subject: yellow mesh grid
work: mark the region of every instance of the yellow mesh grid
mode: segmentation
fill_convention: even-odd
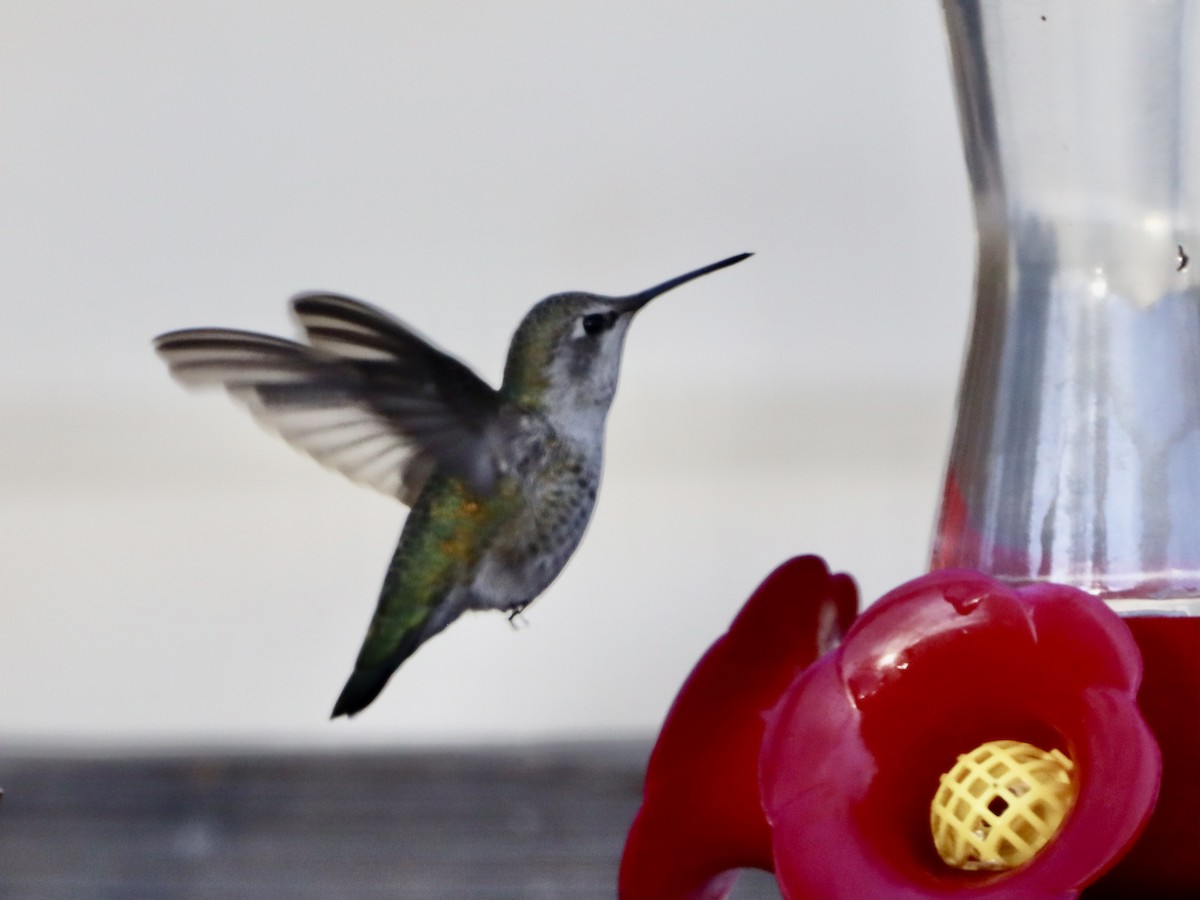
[[[960,757],[952,770],[942,775],[931,809],[931,826],[935,845],[941,858],[952,866],[969,870],[1006,870],[1029,861],[1057,833],[1074,800],[1077,790],[1072,778],[1073,761],[1057,750],[1045,751],[1033,745],[1017,741],[996,741],[987,743]]]

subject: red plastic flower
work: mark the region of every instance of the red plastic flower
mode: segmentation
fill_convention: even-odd
[[[675,700],[648,764],[643,805],[630,831],[620,870],[620,896],[632,900],[724,897],[740,867],[771,868],[771,835],[759,800],[758,761],[767,714],[796,676],[839,640],[854,618],[858,594],[848,575],[831,575],[821,559],[812,556],[790,559],[773,572],[752,595],[727,631],[699,661]]]
[[[815,656],[812,625],[789,658],[795,677],[781,685],[781,653],[773,648],[762,669],[741,619],[753,608],[756,632],[779,640],[783,622],[796,620],[798,610],[828,609],[831,579],[818,560],[793,561],[826,576],[780,584],[774,574],[692,675],[668,718],[648,771],[645,801],[626,848],[620,888],[624,898],[722,897],[732,882],[732,866],[771,867],[788,898],[1070,898],[1113,863],[1138,834],[1153,806],[1161,774],[1158,749],[1135,704],[1142,662],[1126,626],[1101,602],[1069,587],[1043,585],[1015,590],[977,573],[951,570],[924,576],[889,593],[858,618],[840,647],[805,669]],[[1076,799],[1058,834],[1031,861],[1007,872],[965,872],[941,862],[929,831],[930,801],[956,758],[988,740],[1014,739],[1065,753],[1075,764]],[[756,756],[747,746],[756,733],[745,723],[771,707]],[[746,768],[758,779],[761,820],[750,814]],[[716,810],[724,829],[705,830]],[[731,693],[757,685],[741,702]]]

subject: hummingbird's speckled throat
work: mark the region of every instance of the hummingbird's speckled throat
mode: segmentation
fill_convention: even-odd
[[[222,387],[260,421],[319,462],[411,505],[354,669],[334,707],[333,716],[356,714],[373,701],[402,661],[468,609],[522,610],[548,587],[577,548],[593,511],[601,474],[605,421],[616,389],[625,335],[634,315],[654,298],[691,280],[745,260],[747,252],[714,263],[625,298],[573,292],[552,295],[531,308],[513,336],[500,389],[493,389],[462,363],[439,350],[385,312],[344,296],[319,293],[300,295],[291,302],[307,343],[237,330],[208,328],[173,331],[157,338],[154,345],[175,378],[188,387]]]

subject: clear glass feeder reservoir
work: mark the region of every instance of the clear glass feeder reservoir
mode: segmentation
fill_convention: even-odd
[[[1200,1],[1174,0],[943,0],[978,235],[974,317],[959,395],[958,416],[932,558],[933,568],[969,567],[1018,584],[1044,580],[1073,585],[1101,596],[1124,617],[1140,643],[1146,668],[1139,702],[1164,751],[1164,782],[1157,811],[1140,843],[1089,896],[1200,896]]]
[[[1200,52],[1196,5],[1188,0],[1081,0],[1066,2],[946,2],[968,168],[972,182],[979,245],[974,323],[959,401],[959,422],[948,469],[946,502],[934,552],[935,568],[964,565],[1017,581],[1052,580],[1157,609],[1162,598],[1200,613],[1200,138]]]

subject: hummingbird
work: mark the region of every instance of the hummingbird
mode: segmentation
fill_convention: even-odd
[[[172,331],[155,338],[154,345],[175,379],[190,388],[220,387],[245,406],[259,422],[320,463],[410,506],[355,666],[333,708],[332,717],[354,715],[370,705],[403,661],[467,610],[500,610],[515,618],[552,583],[579,545],[593,511],[600,482],[606,417],[615,394],[626,333],[635,315],[656,297],[694,279],[742,261],[752,254],[743,253],[694,270],[630,296],[612,297],[575,291],[555,294],[537,303],[524,317],[511,340],[500,388],[494,389],[469,368],[378,307],[331,292],[300,294],[290,303],[306,342],[235,329],[201,328]]]

